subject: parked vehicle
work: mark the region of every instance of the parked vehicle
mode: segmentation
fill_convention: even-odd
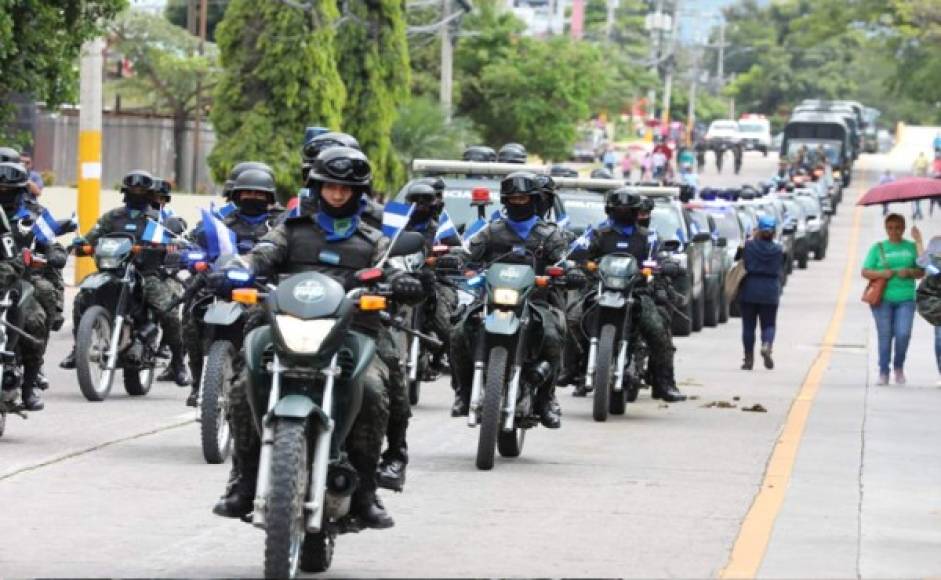
[[[854,158],[849,130],[843,117],[834,113],[805,112],[807,113],[795,113],[785,128],[780,154],[793,159],[803,150],[812,155],[819,145],[823,148],[834,171],[834,178],[842,178],[844,186],[848,186],[851,182]]]
[[[726,260],[725,249],[727,245],[727,240],[719,235],[715,221],[709,213],[697,207],[693,204],[687,204],[686,209],[689,222],[694,237],[703,231],[709,234],[709,242],[702,243],[704,271],[703,280],[704,287],[703,326],[714,327],[718,325],[721,313],[724,309],[724,291],[726,268]]]
[[[766,157],[772,146],[771,123],[764,115],[750,114],[744,114],[738,122],[739,133],[743,147],[747,150],[758,150]]]

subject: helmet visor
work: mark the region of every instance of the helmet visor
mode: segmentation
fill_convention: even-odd
[[[371,170],[368,163],[360,159],[353,159],[342,157],[326,161],[324,166],[325,170],[333,177],[343,179],[354,179],[358,181],[363,181],[369,179],[371,174]]]
[[[537,190],[540,187],[536,180],[526,176],[515,176],[504,179],[501,183],[501,195],[528,194]]]
[[[144,174],[137,173],[133,173],[124,177],[122,184],[124,188],[131,189],[152,189],[156,183],[153,178]]]
[[[21,186],[27,179],[25,173],[21,168],[7,165],[0,166],[0,186]]]

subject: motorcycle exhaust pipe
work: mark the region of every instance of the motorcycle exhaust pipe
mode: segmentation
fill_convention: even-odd
[[[599,339],[593,336],[590,340],[590,344],[588,360],[585,379],[585,387],[590,390],[593,386],[593,376],[596,365],[597,350]]]
[[[256,495],[253,506],[253,518],[252,522],[255,527],[264,528],[266,524],[266,505],[270,483],[271,457],[273,451],[274,435],[274,421],[268,420],[263,420],[263,425],[256,490]],[[274,354],[272,365],[272,383],[266,413],[266,417],[272,412],[280,398],[281,367],[278,355]]]
[[[474,362],[474,369],[468,417],[468,427],[474,427],[479,423],[478,415],[478,411],[480,407],[481,401],[480,401],[483,389],[484,375],[484,362],[479,360]]]
[[[352,495],[359,486],[359,481],[356,471],[351,466],[334,464],[329,467],[327,478],[327,490],[325,498],[325,513],[332,517],[339,518],[348,514],[350,509]]]
[[[522,369],[521,365],[514,365],[512,372],[512,376],[508,389],[506,405],[504,411],[505,412],[503,431],[512,431],[515,419],[515,409],[518,395]]]
[[[306,526],[307,532],[316,533],[322,529],[330,452],[330,445],[335,425],[332,415],[332,409],[336,377],[339,372],[338,361],[338,355],[334,353],[328,369],[324,371],[326,376],[322,400],[322,411],[326,414],[328,423],[317,437],[311,469],[309,495],[311,500],[304,504],[308,512]]]

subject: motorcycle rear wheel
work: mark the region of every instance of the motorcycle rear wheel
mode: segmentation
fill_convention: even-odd
[[[129,396],[143,396],[149,393],[154,380],[155,373],[153,368],[125,367],[123,373],[124,387]]]
[[[599,340],[593,379],[594,390],[593,395],[593,419],[598,422],[604,422],[608,418],[612,385],[612,366],[613,352],[616,332],[613,325],[608,324],[602,327]]]
[[[227,386],[234,378],[232,363],[237,353],[231,341],[216,341],[211,344],[206,359],[206,367],[203,374],[203,380],[200,386],[200,424],[201,444],[204,457],[208,464],[223,464],[231,453],[233,441],[227,418]]]
[[[88,308],[82,315],[76,335],[76,369],[80,390],[88,401],[99,402],[105,400],[110,392],[114,371],[109,371],[104,368],[107,363],[106,357],[110,346],[111,336],[111,318],[107,310],[103,306],[95,305]]]
[[[308,533],[305,537],[301,554],[300,569],[305,572],[317,573],[327,571],[331,566],[335,548],[335,535],[327,530],[315,533]]]
[[[513,458],[521,455],[525,440],[526,429],[515,428],[511,431],[505,431],[501,430],[498,435],[497,446],[499,452],[502,457],[506,457]]]
[[[489,470],[493,468],[495,451],[498,435],[501,429],[500,422],[508,354],[506,348],[498,346],[490,349],[488,359],[479,434],[476,462],[477,468],[481,470]]]
[[[409,401],[410,405],[414,406],[418,404],[420,399],[421,385],[421,380],[417,379],[413,380],[409,379],[408,382],[408,391]]]
[[[264,574],[266,578],[293,578],[298,572],[306,530],[303,504],[307,494],[308,474],[307,441],[304,421],[278,418],[274,430],[274,440],[272,452],[269,495],[267,501]]]

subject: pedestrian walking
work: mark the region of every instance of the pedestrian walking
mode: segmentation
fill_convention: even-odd
[[[887,281],[880,303],[870,305],[878,335],[879,385],[887,385],[889,381],[890,362],[894,371],[896,384],[905,384],[904,365],[910,339],[915,309],[915,280],[923,276],[924,272],[916,263],[919,253],[918,248],[922,243],[921,232],[913,226],[911,232],[914,241],[903,239],[906,226],[904,217],[893,212],[885,218],[885,228],[888,238],[872,245],[863,263],[862,276],[870,281],[883,279]],[[892,356],[894,344],[894,361]]]
[[[602,162],[605,168],[613,175],[617,164],[617,155],[612,145],[608,145],[608,146],[602,158]]]
[[[774,239],[777,223],[773,216],[761,216],[758,221],[757,233],[748,241],[740,251],[746,273],[739,290],[738,296],[742,322],[742,340],[744,356],[741,368],[745,370],[752,370],[754,363],[754,349],[756,338],[756,323],[760,325],[761,333],[761,353],[765,368],[773,369],[772,351],[776,328],[776,318],[781,292],[781,275],[784,257],[782,248]]]
[[[941,387],[941,236],[935,236],[930,241],[926,250],[921,253],[917,261],[918,266],[925,270],[925,277],[918,287],[916,293],[916,307],[919,314],[930,324],[934,326],[934,351],[939,374],[939,378],[936,384]]]
[[[634,164],[635,161],[633,155],[628,151],[622,156],[621,161],[621,166],[622,178],[627,181],[631,180]]]
[[[913,172],[914,176],[923,178],[928,176],[928,172],[930,167],[930,163],[924,151],[920,151],[913,165]],[[912,202],[912,218],[913,220],[923,219],[920,200],[916,200]]]

